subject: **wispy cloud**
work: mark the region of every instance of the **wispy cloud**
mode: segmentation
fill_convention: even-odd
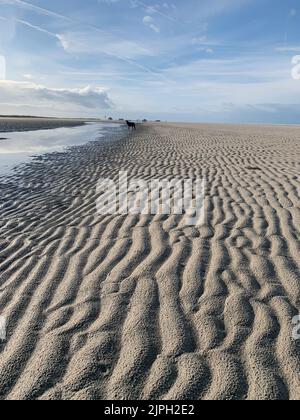
[[[89,54],[97,54],[102,53],[124,59],[130,60],[147,56],[154,56],[154,52],[139,44],[133,41],[125,40],[117,40],[113,37],[109,36],[105,36],[88,31],[67,32],[57,35],[57,37],[65,51],[71,53],[88,55]]]
[[[53,37],[59,40],[59,36],[58,35],[43,28],[39,26],[33,24],[27,21],[20,19],[15,19],[16,22],[20,24],[28,27],[34,30],[45,34],[51,37]]]
[[[154,19],[150,16],[145,16],[143,19],[143,23],[147,26],[152,30],[157,33],[160,33],[160,29],[156,24],[155,26]]]
[[[73,20],[66,16],[52,11],[47,8],[43,8],[41,7],[25,1],[19,0],[0,0],[0,3],[4,4],[15,5],[26,9],[34,12],[48,16],[48,17],[57,18],[70,21],[71,20]]]
[[[145,9],[148,14],[156,14],[172,22],[174,22],[178,23],[179,21],[178,19],[173,17],[170,13],[176,9],[175,5],[174,4],[170,4],[166,2],[162,3],[161,5],[157,4],[155,5],[151,5],[147,4],[142,1],[138,0],[132,0],[133,5],[141,6]],[[165,10],[169,11],[169,13],[162,11]]]
[[[46,15],[47,16],[65,20],[89,28],[94,32],[111,37],[115,37],[111,33],[95,26],[77,19],[71,18],[65,15],[54,12],[47,8],[43,8],[21,0],[0,0],[0,2],[11,4],[15,4],[40,14]],[[131,65],[139,68],[140,70],[155,74],[155,71],[146,66],[134,61],[132,58],[135,50],[141,54],[142,49],[145,53],[145,49],[132,42],[121,39],[121,43],[127,47],[127,49],[122,49],[123,54],[113,52],[117,49],[117,45],[120,41],[120,38],[116,38],[114,43],[111,43],[112,49],[107,48],[101,51],[109,56],[113,56],[118,59],[126,62]],[[55,34],[42,28],[42,27],[34,25],[29,22],[18,20],[17,21],[41,32],[48,33],[48,35],[56,37],[61,43],[65,50],[68,50],[68,45],[65,34]],[[88,49],[90,45],[86,44],[84,48]]]
[[[298,52],[300,55],[300,45],[298,46],[286,46],[276,47],[275,50],[279,52]]]

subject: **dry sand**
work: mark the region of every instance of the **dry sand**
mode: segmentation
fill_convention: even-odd
[[[299,312],[300,296],[300,128],[294,127],[149,125],[140,126],[136,134],[118,138],[114,143],[95,143],[75,148],[65,154],[53,154],[31,164],[23,175],[1,185],[0,234],[0,310],[8,322],[8,339],[0,345],[0,397],[5,399],[300,399],[300,343],[292,339],[292,318]],[[181,228],[181,216],[99,216],[95,209],[96,183],[99,177],[117,178],[119,169],[128,170],[131,178],[178,176],[187,177],[205,175],[207,179],[205,224],[199,228]]]

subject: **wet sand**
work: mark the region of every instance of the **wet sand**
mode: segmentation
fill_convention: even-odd
[[[27,121],[26,130],[5,133],[7,137],[0,142],[0,177],[6,174],[12,173],[15,167],[22,164],[29,163],[33,158],[47,153],[56,152],[63,152],[69,147],[80,145],[103,138],[108,134],[112,132],[126,129],[121,125],[106,122],[102,123],[98,122],[87,122],[83,125],[79,125],[66,127],[52,127],[52,129],[44,129],[29,131],[31,121]],[[64,125],[64,120],[60,120],[60,124]]]
[[[7,117],[0,117],[0,133],[3,133],[19,131],[30,131],[46,129],[51,129],[63,127],[73,127],[78,126],[84,124],[86,120],[78,119],[68,119],[46,118],[37,118]],[[1,135],[4,139],[6,137]]]
[[[0,395],[2,399],[150,399],[257,400],[300,399],[300,343],[292,339],[292,318],[299,313],[300,295],[300,127],[280,127],[146,124],[133,134],[124,135],[105,143],[97,142],[74,148],[65,153],[55,153],[30,163],[24,172],[1,184],[0,207],[0,313],[7,318],[8,338],[0,344]],[[130,178],[203,177],[207,178],[204,225],[195,228],[181,226],[182,216],[100,216],[96,210],[96,182],[101,177],[117,180],[119,170],[127,170]]]

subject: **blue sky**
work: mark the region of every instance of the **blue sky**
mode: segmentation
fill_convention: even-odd
[[[296,67],[300,54],[300,3],[295,0],[175,0],[167,1],[131,0],[34,0],[30,2],[18,0],[0,0],[0,79],[0,113],[71,116],[146,118],[181,121],[255,123],[300,123],[300,80],[292,76],[292,70],[300,75]],[[6,63],[5,81],[3,66],[4,59]]]

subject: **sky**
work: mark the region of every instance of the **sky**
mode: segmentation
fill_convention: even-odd
[[[104,117],[199,122],[300,124],[300,0],[172,0],[168,1],[136,0],[34,0],[30,2],[19,0],[0,0],[0,114],[82,117]]]

